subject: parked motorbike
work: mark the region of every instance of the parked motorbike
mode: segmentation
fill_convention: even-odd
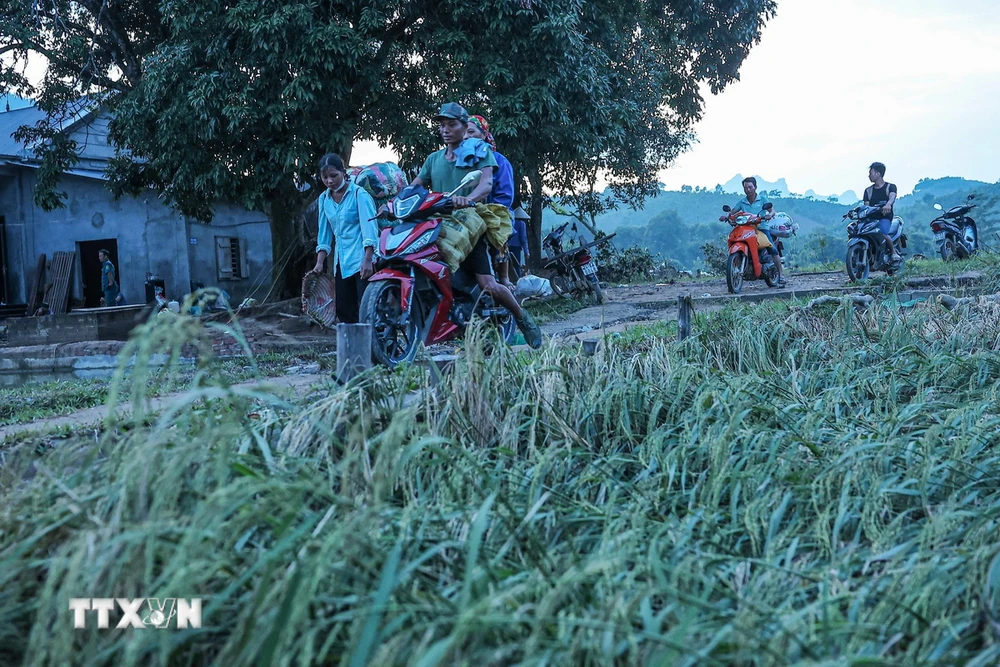
[[[583,296],[589,294],[597,305],[603,304],[604,297],[597,275],[599,266],[589,249],[612,238],[614,234],[564,251],[562,242],[564,234],[570,223],[569,221],[549,232],[542,242],[543,253],[549,258],[542,267],[552,272],[549,279],[553,290],[556,294],[564,296],[572,294]],[[576,224],[572,223],[572,232],[577,232]]]
[[[959,258],[966,258],[976,253],[979,247],[978,229],[975,221],[967,215],[976,206],[970,203],[975,199],[975,194],[969,194],[966,204],[954,207],[933,220],[930,225],[942,259],[947,261]],[[939,211],[944,210],[940,204],[935,203],[934,208]]]
[[[727,289],[730,293],[739,294],[745,281],[753,281],[763,279],[769,287],[773,287],[778,281],[778,269],[769,252],[761,255],[757,239],[757,232],[762,216],[747,213],[739,210],[734,210],[726,204],[722,210],[729,214],[727,220],[733,228],[728,237],[729,255],[726,268]],[[762,210],[769,211],[773,208],[771,203],[765,203]]]
[[[482,291],[473,275],[461,270],[453,273],[441,257],[437,242],[441,229],[442,217],[454,211],[452,196],[462,187],[479,179],[482,172],[474,171],[465,176],[460,187],[448,194],[430,192],[421,186],[407,186],[378,216],[396,223],[380,233],[376,272],[371,277],[360,306],[361,321],[372,325],[372,349],[375,360],[391,368],[413,360],[421,343],[431,345],[461,336],[473,318],[480,317],[496,325],[504,342],[513,341],[517,326],[510,311],[494,302],[490,295]]]
[[[902,269],[904,258],[894,263],[891,259],[892,252],[902,255],[902,249],[906,249],[906,237],[903,231],[903,219],[897,216],[892,220],[889,235],[893,243],[893,249],[886,249],[883,235],[879,230],[879,223],[883,216],[881,204],[876,206],[857,206],[842,217],[851,221],[847,226],[848,242],[846,257],[846,267],[849,278],[854,282],[866,279],[872,271],[882,270],[891,275]]]

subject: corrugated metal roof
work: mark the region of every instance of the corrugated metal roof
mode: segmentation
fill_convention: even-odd
[[[0,157],[23,157],[24,145],[12,139],[12,134],[20,127],[24,125],[33,125],[39,120],[45,117],[45,113],[34,106],[4,112],[0,112]]]
[[[98,169],[76,168],[73,168],[62,171],[63,174],[71,175],[86,178],[95,179],[104,181],[108,180],[104,171]],[[20,167],[30,169],[40,169],[40,162],[31,162],[19,160],[7,160],[0,163],[5,166],[14,167]]]

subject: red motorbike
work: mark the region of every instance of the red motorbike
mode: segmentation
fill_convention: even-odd
[[[381,232],[375,273],[371,277],[360,306],[360,322],[372,324],[372,349],[375,360],[391,368],[414,359],[421,343],[428,345],[440,343],[461,336],[474,316],[487,319],[496,325],[504,342],[512,341],[517,326],[509,310],[494,303],[490,295],[482,291],[473,275],[461,270],[453,273],[441,257],[437,242],[441,229],[442,217],[454,211],[452,194],[433,193],[420,186],[408,186],[378,216],[396,223]],[[479,171],[467,174],[462,185],[479,179]]]
[[[764,253],[762,258],[758,245],[757,232],[761,217],[741,211],[734,211],[727,204],[722,210],[729,214],[728,221],[734,228],[728,236],[729,254],[726,270],[728,292],[736,294],[740,292],[745,281],[752,281],[763,279],[770,288],[777,284],[778,270],[769,253]],[[772,210],[772,204],[767,203],[762,207],[766,211]]]

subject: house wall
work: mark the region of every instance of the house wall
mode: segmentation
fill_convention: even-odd
[[[217,286],[229,293],[233,307],[250,295],[261,301],[269,293],[272,283],[272,251],[270,225],[264,214],[248,212],[240,207],[229,205],[218,205],[214,210],[212,224],[208,225],[188,219],[186,238],[191,259],[191,281],[208,286]],[[218,267],[215,252],[215,237],[237,237],[245,240],[248,260],[248,279],[218,281]],[[198,242],[192,246],[191,239]]]
[[[138,303],[145,299],[144,283],[148,272],[164,280],[168,298],[182,299],[190,290],[191,280],[210,286],[218,284],[229,292],[233,300],[241,299],[253,289],[255,281],[264,285],[258,299],[270,289],[271,249],[269,226],[264,215],[232,206],[220,206],[212,226],[193,223],[168,207],[151,191],[139,197],[115,200],[102,181],[68,175],[63,176],[61,188],[67,195],[64,208],[45,213],[31,199],[37,175],[34,170],[22,167],[10,169],[0,176],[0,214],[6,217],[8,252],[8,287],[11,302],[25,303],[39,253],[45,253],[49,260],[55,251],[77,251],[77,242],[113,238],[118,242],[119,276],[123,291],[130,303]],[[245,280],[218,282],[214,236],[241,236],[247,240],[250,277]],[[83,289],[79,260],[77,256],[70,299],[83,299]]]

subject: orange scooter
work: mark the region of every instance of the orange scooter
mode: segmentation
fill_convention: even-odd
[[[733,209],[727,205],[722,210],[729,214],[727,222],[734,227],[728,237],[729,255],[726,271],[727,285],[729,293],[736,294],[740,292],[745,281],[752,281],[763,279],[769,287],[773,287],[778,281],[778,270],[769,252],[761,256],[758,240],[758,226],[762,220],[760,216]],[[771,202],[763,205],[764,211],[769,211],[773,208]]]

